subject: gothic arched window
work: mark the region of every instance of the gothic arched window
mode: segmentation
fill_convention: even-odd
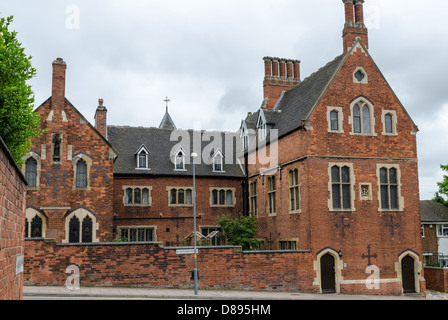
[[[31,224],[31,232],[30,236],[33,237],[42,237],[42,219],[38,216],[37,215],[32,219]]]
[[[26,160],[25,165],[25,178],[28,184],[28,187],[36,187],[37,185],[37,161],[32,157],[31,157]]]
[[[69,242],[72,243],[78,243],[80,239],[79,238],[80,227],[80,223],[79,219],[75,216],[73,216],[69,223]]]
[[[92,224],[93,226],[92,220],[90,217],[86,216],[83,220],[82,225],[82,242],[84,243],[88,243],[92,242]]]
[[[81,159],[76,163],[76,188],[87,188],[87,165],[85,161]]]

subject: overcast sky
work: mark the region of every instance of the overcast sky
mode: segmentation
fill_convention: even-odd
[[[1,0],[0,13],[2,17],[13,15],[14,21],[11,28],[18,32],[18,37],[37,70],[37,75],[31,82],[35,94],[37,107],[51,95],[51,62],[61,56],[67,63],[66,96],[91,123],[100,97],[108,109],[108,124],[157,127],[165,112],[165,97],[170,98],[169,111],[178,128],[194,128],[228,130],[236,130],[247,113],[256,111],[262,103],[262,84],[264,73],[263,56],[273,56],[301,60],[301,79],[305,78],[343,52],[341,34],[344,22],[343,0],[146,0],[91,0],[87,1],[43,0]],[[414,121],[419,127],[418,144],[421,199],[430,199],[437,190],[436,182],[442,180],[441,164],[448,164],[448,62],[448,0],[365,0],[365,19],[369,29],[370,53]]]

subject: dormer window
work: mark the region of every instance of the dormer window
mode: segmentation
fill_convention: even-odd
[[[267,129],[266,127],[266,123],[262,123],[259,127],[258,130],[259,136],[259,140],[264,140],[266,137],[266,133]]]
[[[136,169],[149,169],[149,156],[150,152],[149,151],[144,144],[138,150],[136,154],[136,159],[137,165]]]
[[[249,144],[249,139],[248,130],[245,122],[243,119],[240,129],[240,136],[242,148],[243,151],[247,149]]]
[[[223,172],[223,156],[222,152],[218,149],[213,156],[213,163],[212,161],[213,167],[213,171],[216,172]]]
[[[181,148],[179,148],[176,152],[174,158],[175,171],[176,170],[185,170],[185,161],[186,155],[185,151]]]

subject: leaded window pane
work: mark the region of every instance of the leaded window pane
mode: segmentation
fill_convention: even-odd
[[[171,189],[170,194],[170,204],[177,204],[177,190],[175,189]]]
[[[398,187],[396,186],[390,186],[390,193],[391,209],[398,209]]]
[[[294,190],[295,196],[295,210],[298,210],[300,208],[299,203],[300,205],[299,198],[299,189],[297,186]]]
[[[354,133],[361,133],[361,118],[360,109],[358,105],[355,105],[353,108],[353,119]]]
[[[383,184],[387,184],[388,182],[388,176],[387,169],[385,168],[381,168],[380,171],[380,183]]]
[[[336,209],[340,209],[341,207],[340,185],[338,184],[332,186],[333,204],[333,208]]]
[[[32,219],[31,224],[31,237],[42,237],[42,219],[38,216],[37,215]]]
[[[217,205],[218,203],[218,192],[217,190],[213,190],[212,193],[212,201],[213,205]]]
[[[393,124],[392,115],[390,114],[386,114],[385,117],[385,127],[386,133],[393,133]]]
[[[368,106],[366,105],[364,105],[363,110],[363,133],[371,133],[370,120],[370,110]]]
[[[147,157],[146,153],[143,152],[139,154],[139,168],[145,168],[147,167],[146,163]]]
[[[381,208],[384,209],[389,209],[389,203],[388,186],[383,186],[385,185],[381,186]]]
[[[134,204],[141,204],[141,189],[137,188],[135,189],[134,190]]]
[[[397,173],[396,169],[392,168],[389,171],[389,183],[392,184],[397,184]]]
[[[37,162],[34,158],[30,157],[26,162],[25,177],[29,187],[36,187],[37,185]]]
[[[232,205],[233,203],[233,199],[232,192],[231,190],[227,190],[226,193],[226,205]]]
[[[190,205],[192,204],[192,193],[193,193],[191,189],[187,189],[186,191],[185,204]]]
[[[87,166],[84,160],[81,159],[77,161],[76,168],[77,171],[76,174],[76,187],[79,188],[87,188]]]
[[[149,190],[145,188],[142,191],[142,204],[149,204]]]
[[[82,242],[84,243],[88,243],[92,242],[92,219],[89,217],[85,217],[82,223]]]
[[[153,229],[147,229],[145,230],[146,234],[146,241],[153,241]]]
[[[69,223],[69,242],[72,243],[78,243],[79,241],[80,223],[79,219],[75,216],[73,216]]]
[[[350,177],[349,168],[345,166],[343,166],[341,171],[342,175],[342,182],[345,183],[349,183],[350,181]]]
[[[220,205],[224,205],[225,203],[225,192],[224,190],[220,190],[219,193],[219,203]]]
[[[340,182],[340,170],[338,166],[333,166],[331,170],[332,180],[333,183],[337,183]]]
[[[145,241],[145,229],[139,229],[137,230],[138,236],[138,241],[142,242]]]
[[[335,130],[333,131],[339,130],[339,123],[338,118],[339,116],[337,111],[334,110],[330,112],[331,130]]]
[[[183,189],[179,189],[178,192],[178,204],[184,204],[185,202],[185,191]]]
[[[350,185],[344,185],[342,186],[343,202],[343,208],[346,209],[350,209],[351,207],[351,202],[350,189]]]
[[[126,204],[132,204],[132,198],[133,190],[131,188],[127,188],[126,191]]]
[[[130,229],[130,236],[129,241],[132,242],[136,242],[137,240],[137,229]]]

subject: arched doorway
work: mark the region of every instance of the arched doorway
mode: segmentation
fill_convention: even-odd
[[[321,285],[322,293],[336,293],[336,279],[335,264],[335,260],[333,256],[329,252],[321,257],[320,261],[321,271]]]
[[[402,276],[403,293],[414,293],[416,292],[415,281],[415,272],[414,259],[409,255],[408,255],[403,258],[401,262]]]

